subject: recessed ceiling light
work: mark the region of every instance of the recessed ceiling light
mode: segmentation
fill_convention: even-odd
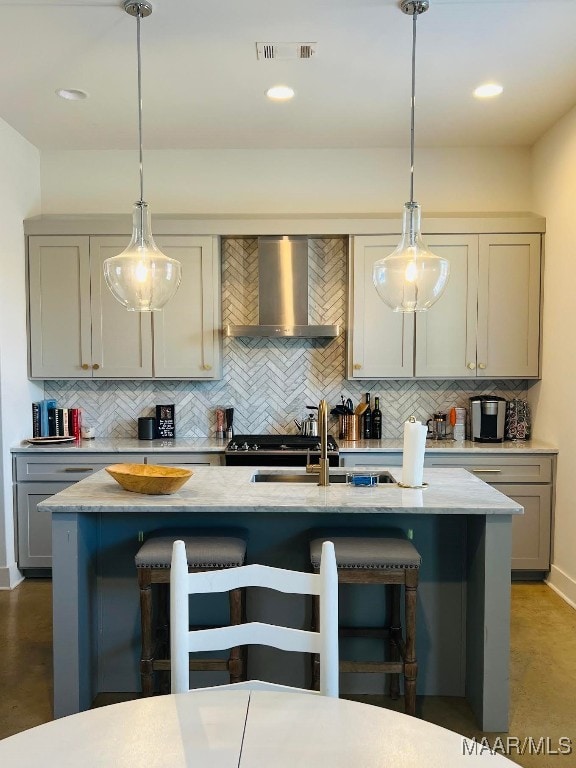
[[[282,85],[277,85],[268,89],[266,92],[267,97],[272,100],[277,101],[285,101],[289,100],[293,98],[295,94],[294,90],[291,87]]]
[[[88,93],[82,90],[76,89],[57,89],[56,94],[60,97],[67,100],[82,100],[88,98]]]
[[[499,95],[503,92],[503,88],[500,84],[494,83],[487,83],[477,87],[472,94],[477,98],[491,98]]]

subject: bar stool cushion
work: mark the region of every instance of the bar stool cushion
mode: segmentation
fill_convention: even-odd
[[[320,564],[322,542],[326,540],[332,540],[335,546],[337,567],[344,569],[374,569],[419,568],[421,563],[421,556],[409,540],[400,538],[341,537],[337,536],[331,537],[327,535],[323,538],[318,538],[311,541],[310,546],[310,555],[312,566],[317,569]]]
[[[246,551],[246,542],[241,539],[230,537],[208,536],[195,536],[191,537],[174,535],[166,536],[152,537],[144,543],[135,556],[135,563],[137,568],[170,568],[173,542],[179,538],[185,542],[188,566],[195,568],[224,568],[241,566],[244,562]]]

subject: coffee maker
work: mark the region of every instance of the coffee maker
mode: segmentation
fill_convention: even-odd
[[[505,427],[506,401],[503,397],[484,395],[470,397],[471,431],[471,440],[481,442],[500,442],[504,441]]]

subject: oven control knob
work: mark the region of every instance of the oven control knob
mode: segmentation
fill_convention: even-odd
[[[246,451],[250,450],[247,442],[244,442],[241,447],[241,450]]]
[[[251,447],[251,450],[255,451],[259,450],[259,446],[257,444],[253,444]]]
[[[228,448],[229,450],[234,451],[238,450],[238,446],[235,442],[231,442]]]
[[[317,443],[314,449],[316,451],[321,451],[321,444],[319,443]]]

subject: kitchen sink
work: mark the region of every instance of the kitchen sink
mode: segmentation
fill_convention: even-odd
[[[318,484],[318,473],[310,473],[278,472],[256,471],[252,478],[252,482],[261,483],[297,483]],[[330,484],[345,484],[349,475],[353,475],[358,478],[363,478],[372,476],[376,478],[376,483],[395,483],[396,481],[389,472],[378,472],[368,471],[364,473],[358,471],[354,473],[339,472],[329,474],[329,480]]]

